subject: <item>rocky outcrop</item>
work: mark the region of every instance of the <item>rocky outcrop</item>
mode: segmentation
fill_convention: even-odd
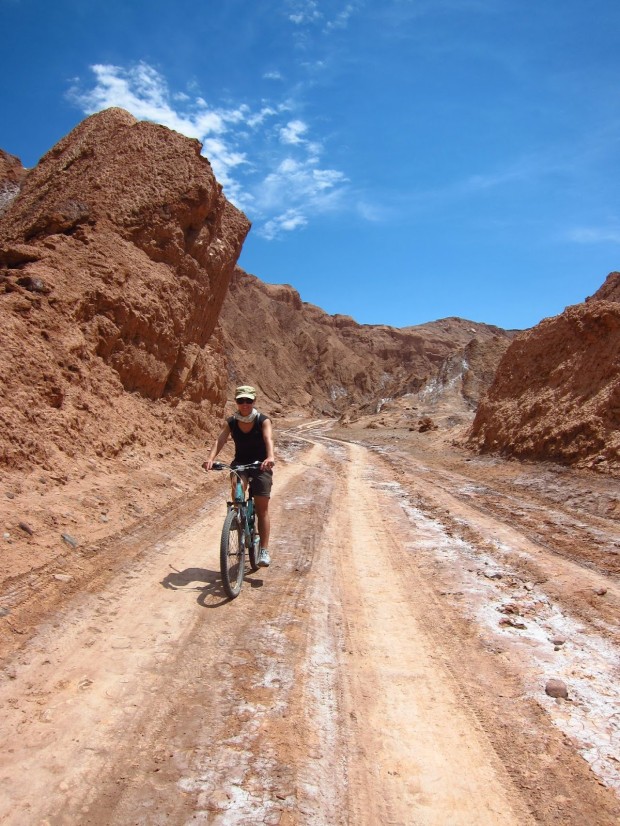
[[[266,284],[237,268],[222,310],[221,321],[232,383],[249,381],[260,388],[264,398],[289,411],[309,411],[334,416],[346,412],[376,412],[387,399],[426,392],[428,405],[451,394],[460,408],[473,409],[482,391],[488,386],[500,357],[511,338],[511,334],[491,326],[453,318],[401,329],[378,325],[359,325],[349,316],[329,315],[316,306],[304,302],[291,286]]]
[[[227,387],[221,340],[213,335],[228,283],[249,227],[248,219],[226,200],[207,160],[200,155],[200,144],[161,126],[138,121],[123,110],[111,109],[86,119],[40,160],[21,183],[21,188],[0,219],[0,330],[2,397],[0,456],[6,463],[53,462],[55,455],[83,451],[108,455],[128,444],[166,430],[172,435],[199,438],[224,403]]]
[[[0,149],[0,216],[6,211],[9,205],[15,198],[19,192],[21,184],[26,175],[26,171],[18,158]]]
[[[594,295],[586,299],[586,303],[593,301],[602,300],[620,302],[620,272],[611,272],[608,276],[604,283]]]
[[[580,466],[593,467],[615,473],[620,472],[620,305],[619,301],[620,273],[612,273],[598,292],[584,303],[570,307],[557,317],[545,319],[536,327],[517,336],[500,362],[494,382],[480,404],[472,426],[470,443],[483,452],[495,451],[505,455],[534,459],[545,459]]]

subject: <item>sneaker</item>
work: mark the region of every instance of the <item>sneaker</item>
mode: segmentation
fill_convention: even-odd
[[[258,567],[269,567],[270,563],[270,556],[268,550],[262,547],[258,555],[257,564]]]

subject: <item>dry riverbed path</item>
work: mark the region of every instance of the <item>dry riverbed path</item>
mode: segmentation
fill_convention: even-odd
[[[5,660],[1,684],[0,824],[250,824],[478,826],[620,824],[620,740],[618,522],[583,505],[582,511],[567,506],[559,481],[534,470],[518,479],[499,464],[429,462],[401,451],[336,440],[317,423],[283,434],[272,503],[272,567],[247,576],[240,596],[231,603],[223,595],[219,573],[219,542],[227,485],[181,525],[163,520],[114,574],[71,596],[44,619],[25,645]],[[567,698],[549,696],[544,689],[552,678],[566,685]]]

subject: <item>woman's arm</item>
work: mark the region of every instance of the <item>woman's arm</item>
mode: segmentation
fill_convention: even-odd
[[[202,465],[205,470],[209,470],[212,468],[213,462],[227,441],[231,434],[229,426],[227,422],[218,436],[211,450],[209,457]]]
[[[275,463],[274,450],[271,420],[269,419],[264,419],[262,426],[262,432],[267,454],[266,458],[261,465],[261,470],[271,469]]]

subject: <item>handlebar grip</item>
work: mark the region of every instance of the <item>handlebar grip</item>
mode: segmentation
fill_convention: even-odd
[[[220,462],[214,462],[212,465],[211,469],[214,470],[222,470],[224,469],[224,465]]]

